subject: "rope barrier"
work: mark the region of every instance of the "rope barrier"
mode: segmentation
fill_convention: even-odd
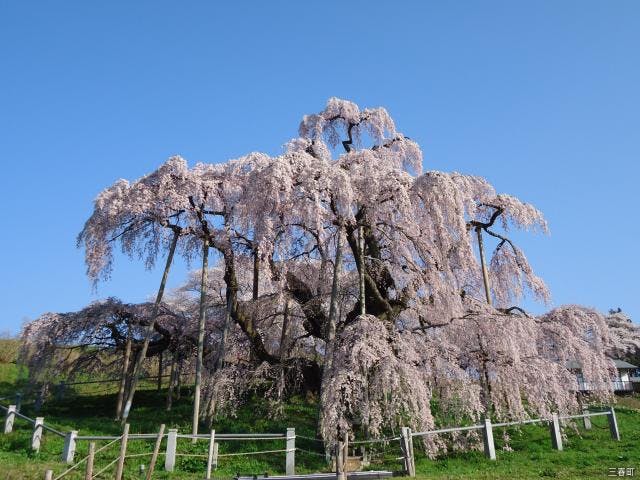
[[[314,455],[322,457],[323,457],[327,456],[323,453],[320,453],[311,451],[297,447],[296,450],[307,454]]]
[[[296,438],[300,438],[302,439],[324,443],[324,440],[312,437],[303,436],[303,435],[296,434]]]
[[[267,451],[249,452],[232,453],[224,454],[219,454],[218,457],[228,457],[235,456],[250,455],[254,455],[272,453],[278,453],[295,451],[295,449],[284,449],[280,450],[273,450]],[[207,457],[206,454],[205,457]]]
[[[86,456],[71,467],[55,478],[54,480],[58,480],[62,478],[70,472],[86,461],[89,457],[89,455]],[[114,443],[122,438],[123,437],[119,437],[111,442],[110,442],[94,452],[94,455],[102,451]]]
[[[146,452],[148,453],[133,454],[129,454],[124,457],[126,458],[133,458],[146,456],[153,455],[153,452]],[[159,454],[161,453],[159,452],[158,452]]]
[[[387,438],[376,439],[362,440],[353,441],[349,441],[349,445],[361,444],[380,443],[386,443],[388,442],[400,440],[402,438],[399,436],[395,437]],[[411,434],[413,435],[417,435],[420,433],[414,433],[416,434]]]
[[[98,472],[92,476],[92,479],[95,479],[109,468],[115,464],[119,459],[119,457],[116,457],[115,459],[102,469]]]

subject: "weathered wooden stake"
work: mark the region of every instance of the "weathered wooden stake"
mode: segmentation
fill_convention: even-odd
[[[211,429],[210,436],[208,454],[205,480],[211,480],[211,473],[213,465],[214,448],[215,442],[215,430]]]
[[[620,441],[620,435],[618,427],[616,415],[613,407],[610,407],[608,417],[610,431],[612,439],[616,441]]]
[[[591,418],[589,416],[585,416],[584,418],[583,416],[583,422],[584,428],[588,430],[592,428]],[[589,413],[588,408],[587,406],[583,406],[582,409],[583,414],[585,414],[585,415]]]
[[[116,469],[115,480],[121,480],[123,472],[128,440],[129,426],[128,422],[124,426],[123,433],[121,439],[121,444],[119,456]]]
[[[125,348],[121,376],[118,393],[116,407],[116,420],[120,420],[122,413],[126,389],[132,346],[131,332],[132,328],[129,324],[127,335],[127,339],[125,344]]]
[[[53,470],[46,470],[45,473],[45,480],[53,480]]]
[[[494,440],[491,421],[487,418],[485,420],[483,432],[484,452],[486,457],[491,460],[496,460],[496,456]]]
[[[12,432],[14,421],[15,421],[16,405],[9,405],[7,409],[6,414],[4,428],[4,434],[7,434]]]
[[[558,413],[553,413],[550,424],[550,429],[552,444],[553,448],[562,452],[563,448],[562,439],[560,426],[558,417]]]
[[[295,475],[295,440],[296,436],[295,432],[295,428],[287,428],[286,435],[286,475]]]
[[[336,448],[335,458],[336,466],[336,470],[337,480],[347,480],[347,476],[345,471],[346,461],[344,454],[345,450],[344,448],[344,444],[342,441],[338,441]]]
[[[36,417],[33,427],[32,437],[31,442],[31,449],[36,452],[39,452],[43,429],[44,417]]]
[[[366,448],[366,446],[362,445],[361,448],[361,452],[362,460],[361,465],[364,467],[366,467],[370,465],[368,454],[368,452]]]
[[[149,468],[146,475],[146,480],[151,480],[154,471],[162,441],[164,434],[165,424],[161,424],[155,444],[152,456],[150,462]]]
[[[154,331],[156,319],[164,293],[168,276],[181,230],[178,226],[173,229],[173,236],[166,262],[161,282],[158,291],[151,316],[151,320],[145,330],[143,343],[138,355],[133,372],[121,417],[122,423],[126,423],[137,387],[149,344]]]
[[[76,447],[76,439],[78,432],[76,431],[71,431],[66,433],[64,444],[62,456],[62,462],[69,464],[73,463]]]
[[[411,477],[415,477],[415,462],[413,454],[413,443],[411,433],[411,429],[408,427],[402,427],[401,432],[401,449],[403,454],[404,460],[404,468],[407,475]]]
[[[165,470],[171,472],[174,470],[176,457],[177,437],[177,429],[168,429],[167,441],[165,459]]]
[[[482,227],[476,227],[477,238],[482,270],[484,287],[485,287],[485,295],[487,304],[491,305],[492,303],[490,283],[485,257],[483,241],[482,232]]]
[[[95,452],[95,442],[89,442],[89,451],[87,459],[85,474],[85,480],[92,480],[93,476],[93,471]]]

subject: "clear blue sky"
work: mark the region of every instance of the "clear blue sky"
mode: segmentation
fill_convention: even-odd
[[[75,238],[91,211],[95,195],[118,178],[134,179],[154,169],[170,155],[181,154],[190,161],[220,162],[255,150],[278,154],[283,143],[295,136],[301,115],[321,110],[331,95],[354,100],[362,106],[386,106],[400,129],[423,145],[426,168],[483,175],[499,189],[535,204],[546,213],[552,231],[549,237],[517,236],[535,269],[549,282],[555,304],[578,303],[605,309],[618,306],[640,320],[638,196],[640,176],[640,1],[614,1],[300,2],[36,1],[0,0],[0,142],[2,161],[0,260],[0,330],[18,331],[23,320],[47,311],[76,310],[96,298],[115,295],[126,301],[141,301],[157,289],[159,272],[146,272],[142,263],[118,259],[113,277],[94,294],[85,275],[82,251],[75,249]],[[171,285],[183,281],[186,267],[179,267]]]

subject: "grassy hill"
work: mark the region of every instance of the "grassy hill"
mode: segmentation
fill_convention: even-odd
[[[621,442],[612,442],[605,417],[593,417],[594,429],[586,431],[579,425],[566,428],[565,450],[560,452],[552,450],[547,426],[531,425],[509,431],[510,441],[508,449],[503,449],[502,429],[494,430],[498,458],[496,462],[487,461],[478,451],[453,453],[431,460],[418,453],[416,444],[416,465],[419,478],[440,479],[461,479],[606,478],[609,467],[633,467],[640,477],[640,401],[636,398],[624,398],[616,408],[622,438]],[[295,427],[297,435],[296,446],[304,450],[296,452],[296,468],[299,473],[327,470],[320,443],[302,438],[315,436],[316,408],[312,399],[294,399],[285,407],[282,417],[269,418],[267,405],[263,399],[255,398],[233,418],[222,419],[213,426],[217,432],[284,432],[287,427]],[[49,400],[38,415],[45,417],[46,423],[64,431],[75,429],[82,435],[118,435],[122,429],[112,418],[115,401],[115,385],[80,385],[61,401]],[[55,476],[66,469],[59,460],[64,440],[49,433],[44,434],[41,451],[36,455],[29,450],[31,426],[17,418],[13,433],[0,436],[0,479],[5,480],[42,479],[47,468],[53,469]],[[184,388],[182,398],[170,413],[164,410],[164,391],[156,392],[154,382],[147,382],[136,397],[136,405],[130,418],[132,434],[156,432],[161,422],[184,433],[190,432],[191,407],[188,389]],[[258,455],[221,458],[215,478],[230,478],[237,474],[282,473],[284,469],[284,452]],[[205,460],[197,457],[179,457],[175,473],[164,472],[162,455],[155,479],[203,479]],[[378,445],[369,452],[374,459],[370,468],[400,470],[398,441]],[[24,387],[15,363],[0,363],[0,398]],[[220,453],[284,449],[283,441],[226,442],[220,445]],[[140,464],[148,465],[150,456],[141,456],[127,460],[125,479],[144,478],[139,475]],[[201,441],[194,445],[187,439],[181,439],[178,450],[192,454],[206,454],[207,442]],[[130,441],[128,453],[140,455],[151,452],[153,441]],[[117,444],[96,459],[96,471],[116,457],[118,448]],[[79,442],[76,460],[87,454],[88,442]],[[34,418],[33,406],[27,398],[21,412]],[[75,479],[84,478],[81,469],[64,478]],[[102,478],[113,478],[113,469],[109,469]],[[6,406],[11,400],[2,400]]]

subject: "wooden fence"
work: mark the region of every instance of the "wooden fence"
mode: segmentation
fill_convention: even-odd
[[[116,480],[121,480],[125,460],[128,458],[151,455],[151,460],[146,478],[150,480],[159,456],[164,454],[164,470],[174,471],[177,457],[199,457],[207,460],[206,479],[211,479],[211,471],[217,467],[219,458],[244,455],[271,454],[284,453],[284,469],[287,476],[295,475],[295,451],[300,451],[325,456],[330,461],[330,452],[323,454],[296,448],[296,433],[294,428],[288,428],[284,433],[234,433],[218,434],[213,430],[208,434],[180,434],[177,429],[169,429],[165,434],[165,425],[161,426],[158,432],[146,434],[130,434],[128,423],[120,436],[79,435],[77,430],[62,432],[46,424],[43,417],[31,418],[19,413],[21,398],[18,393],[15,403],[8,406],[0,405],[5,412],[4,434],[11,433],[17,418],[33,425],[31,444],[31,449],[38,452],[44,430],[65,439],[60,460],[71,466],[54,478],[51,470],[47,470],[45,480],[59,480],[72,471],[85,465],[85,479],[92,480],[116,463]],[[402,427],[400,436],[389,438],[353,441],[349,442],[347,434],[332,448],[337,478],[343,480],[347,478],[347,467],[349,446],[383,442],[387,443],[399,441],[401,451],[402,469],[407,476],[415,476],[414,438],[448,433],[481,430],[485,456],[491,460],[496,460],[493,430],[497,428],[534,424],[548,424],[551,446],[558,451],[563,449],[561,430],[561,423],[570,420],[582,419],[585,429],[591,429],[591,417],[606,415],[612,440],[619,441],[620,437],[615,410],[611,407],[606,410],[594,412],[584,410],[582,414],[561,416],[555,413],[548,418],[529,419],[520,421],[492,423],[490,419],[475,425],[445,428],[414,433],[409,427]],[[218,442],[235,441],[275,441],[283,441],[283,449],[218,454]],[[178,451],[178,439],[208,440],[208,454],[182,453]],[[121,447],[116,458],[98,472],[93,471],[95,454],[117,444]],[[153,453],[127,455],[127,446],[129,441],[155,441]],[[88,455],[74,464],[77,442],[89,442]],[[99,441],[109,442],[96,450],[94,444]],[[300,437],[306,439],[324,443],[322,439]],[[166,442],[164,451],[160,451],[164,438]]]

